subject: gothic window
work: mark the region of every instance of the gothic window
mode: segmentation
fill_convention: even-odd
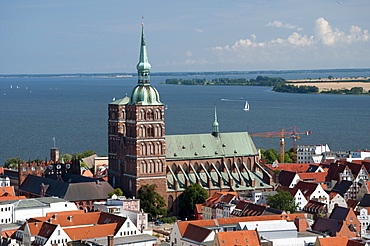
[[[161,160],[158,160],[157,163],[158,166],[157,171],[159,172],[163,172],[163,165]]]
[[[162,154],[162,146],[160,142],[157,142],[156,145],[156,151],[154,151],[158,154]]]
[[[154,130],[152,125],[149,125],[148,128],[147,133],[148,131],[148,137],[154,137]]]
[[[146,147],[145,143],[142,143],[140,147],[140,155],[146,155],[147,154]]]
[[[247,168],[252,171],[251,168],[252,168],[251,165],[251,161],[248,157],[247,162]]]
[[[140,111],[139,118],[141,120],[145,120],[146,119],[145,116],[145,111],[143,109]]]
[[[168,198],[168,207],[170,211],[173,211],[173,197],[171,194]]]
[[[147,173],[147,165],[145,161],[142,161],[141,164],[141,173]]]
[[[140,137],[145,137],[145,126],[141,125],[140,128],[140,134],[139,132]]]
[[[125,110],[123,108],[122,113],[122,119],[125,119],[126,115],[125,114]]]
[[[150,160],[148,169],[148,173],[154,173],[155,172],[154,168],[154,164],[152,160]]]
[[[156,136],[161,137],[162,136],[161,127],[160,125],[156,125]]]
[[[161,115],[161,110],[160,109],[156,109],[156,119],[158,120],[162,118]]]
[[[153,112],[150,108],[147,113],[147,119],[149,120],[153,120],[154,116]]]
[[[152,155],[154,154],[154,146],[152,142],[149,142],[148,146],[149,144],[149,154]]]

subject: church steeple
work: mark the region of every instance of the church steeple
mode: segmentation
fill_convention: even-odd
[[[159,93],[155,88],[150,85],[150,72],[151,66],[149,62],[148,63],[148,58],[144,33],[144,24],[142,24],[141,41],[139,61],[137,65],[138,77],[138,84],[133,90],[131,94],[129,105],[163,105],[160,100]]]
[[[216,107],[215,105],[214,114],[214,121],[212,125],[212,134],[214,137],[218,137],[219,133],[219,124],[217,120],[217,114]]]
[[[148,58],[147,53],[145,40],[144,29],[144,24],[142,24],[141,44],[140,49],[139,63],[137,64],[138,78],[138,84],[141,85],[150,84],[150,70],[151,66],[149,62],[148,63]]]

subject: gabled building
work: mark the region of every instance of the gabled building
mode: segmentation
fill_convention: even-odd
[[[231,212],[232,212],[236,205],[236,204],[232,202],[240,198],[236,192],[217,192],[212,196],[206,199],[206,200],[202,205],[202,218],[205,219],[226,218],[230,217]]]
[[[291,188],[282,186],[278,188],[280,188],[285,191],[289,192],[295,199],[295,203],[297,204],[297,209],[298,211],[302,211],[304,207],[305,207],[308,202],[306,198],[303,194],[300,189],[296,188]]]
[[[296,186],[296,188],[300,189],[303,195],[305,196],[306,200],[313,200],[318,201],[323,203],[328,204],[329,200],[329,196],[320,184],[314,183],[309,182],[299,181]]]
[[[340,194],[345,200],[352,199],[356,199],[357,196],[360,189],[360,185],[362,184],[355,181],[342,180],[342,181],[337,182],[333,188],[332,189],[333,192],[336,192]]]
[[[328,209],[328,213],[331,213],[333,209],[337,206],[338,206],[342,207],[347,208],[347,204],[345,199],[338,193],[331,191],[329,194],[329,198]]]
[[[114,238],[119,237],[136,235],[140,235],[141,233],[134,225],[129,218],[114,215],[102,212],[97,212],[85,213],[80,210],[73,212],[49,213],[47,216],[28,219],[13,235],[17,242],[26,246],[35,245],[65,245],[69,242],[74,241],[92,239],[101,239],[113,235]]]
[[[28,175],[19,188],[20,192],[28,197],[58,197],[75,203],[79,209],[83,209],[87,211],[93,211],[93,203],[104,201],[108,198],[108,193],[114,191],[113,187],[107,182],[103,180],[86,177],[69,173],[65,173],[60,175],[57,179],[37,176],[33,175]]]
[[[217,233],[224,232],[230,232],[237,231],[238,223],[248,222],[267,221],[269,222],[279,220],[283,220],[290,222],[294,224],[295,219],[304,218],[304,214],[285,214],[283,215],[270,215],[258,216],[240,217],[217,219],[207,220],[185,221],[180,221],[176,222],[170,234],[170,242],[176,245],[190,246],[191,245],[203,245],[212,244],[215,237]],[[317,237],[315,236],[306,241],[312,240],[313,243]],[[240,242],[240,245],[247,245],[246,241]],[[275,244],[278,245],[284,245],[282,244]],[[255,231],[255,228],[251,229]]]
[[[72,202],[62,199],[55,197],[44,197],[40,198],[22,199],[14,200],[0,201],[0,224],[8,224],[12,223],[23,222],[27,219],[32,217],[36,217],[46,216],[46,214],[51,212],[76,211],[78,210],[77,206]]]

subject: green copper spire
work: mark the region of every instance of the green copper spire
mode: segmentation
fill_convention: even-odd
[[[138,76],[138,84],[150,84],[150,70],[151,66],[149,62],[148,61],[147,51],[146,48],[144,32],[144,24],[142,24],[141,44],[140,51],[139,63],[137,64]]]
[[[141,44],[140,48],[140,52],[139,63],[137,64],[138,76],[138,83],[136,87],[132,91],[128,105],[146,105],[144,106],[153,105],[163,105],[160,100],[159,93],[154,87],[150,85],[150,70],[151,66],[149,62],[148,63],[148,58],[147,54],[144,33],[144,25],[142,24]]]
[[[219,133],[219,123],[217,121],[217,116],[216,107],[215,105],[214,117],[214,121],[212,125],[212,134],[214,137],[218,137]]]

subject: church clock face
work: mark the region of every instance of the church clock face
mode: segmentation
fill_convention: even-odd
[[[61,169],[61,165],[59,163],[56,167],[57,169]]]
[[[51,171],[53,169],[53,165],[49,165],[48,169],[49,168]]]
[[[70,169],[70,164],[66,164],[66,168],[69,169]]]

